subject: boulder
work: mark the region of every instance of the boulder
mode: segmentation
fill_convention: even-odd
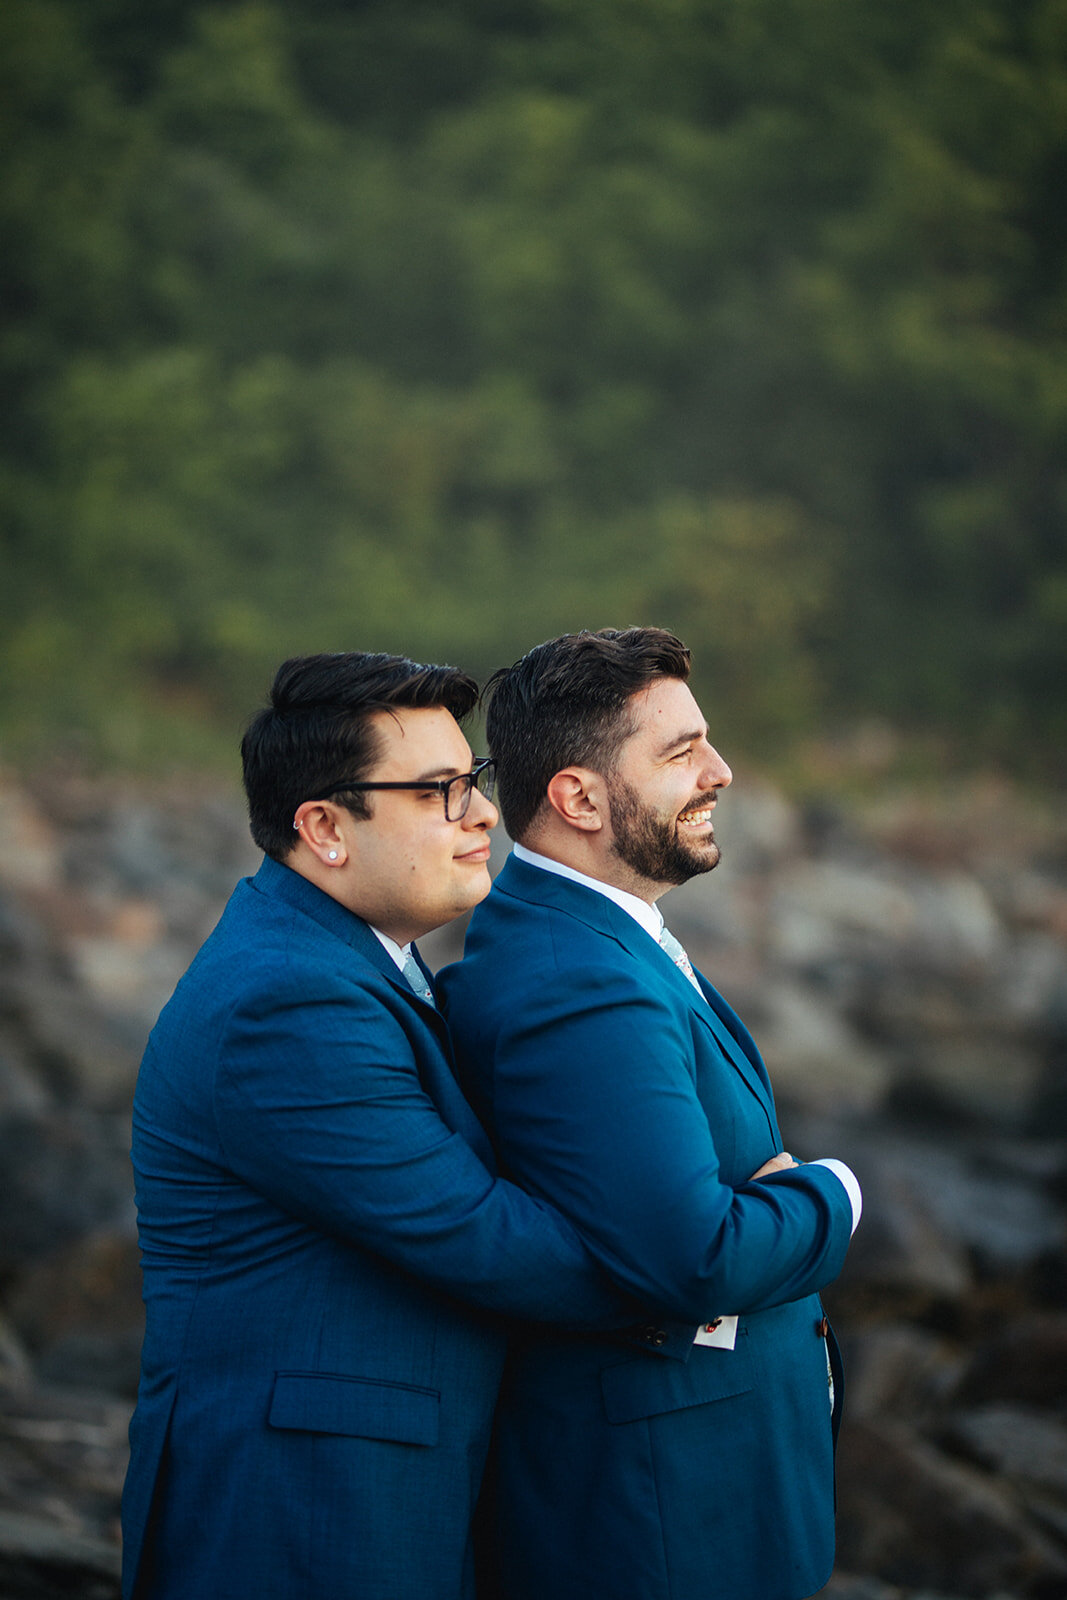
[[[10,1113],[0,1117],[0,1271],[8,1276],[100,1226],[131,1235],[134,1227],[133,1177],[129,1159],[129,1117],[106,1117],[67,1105],[40,1115]]]
[[[848,1426],[854,1421],[881,1417],[916,1417],[928,1414],[958,1382],[962,1359],[958,1350],[946,1339],[912,1323],[897,1321],[876,1325],[850,1335],[847,1318],[840,1331],[846,1374],[846,1395]]]
[[[857,1422],[842,1433],[838,1458],[839,1556],[843,1569],[874,1574],[886,1582],[968,1597],[989,1597],[999,1593],[1053,1595],[1056,1585],[1067,1587],[1067,1555],[1027,1515],[1009,1489],[973,1466],[951,1459],[898,1423]]]
[[[947,1143],[932,1137],[916,1138],[885,1127],[877,1133],[857,1127],[822,1128],[798,1118],[806,1142],[805,1153],[839,1155],[857,1170],[865,1195],[864,1217],[849,1254],[841,1282],[862,1283],[894,1295],[960,1299],[979,1281],[1021,1281],[1063,1238],[1063,1208],[1056,1196],[1030,1176],[995,1160],[995,1148],[982,1141]],[[821,1148],[810,1148],[815,1137]]]
[[[1067,1371],[1067,1312],[1033,1312],[1011,1319],[1004,1317],[995,1319],[986,1337],[971,1350],[962,1370],[955,1398],[965,1404],[987,1404],[997,1402],[1016,1402],[1026,1406],[1054,1408],[1063,1404]]]
[[[12,1324],[33,1358],[38,1377],[46,1383],[102,1391],[136,1397],[144,1323],[139,1248],[133,1235],[96,1230],[25,1270],[8,1304]]]
[[[57,1525],[43,1517],[0,1511],[0,1569],[3,1573],[3,1600],[54,1600],[75,1595],[81,1600],[120,1600],[120,1554],[113,1545]]]
[[[873,1114],[882,1105],[891,1081],[889,1065],[869,1043],[865,1041],[836,1010],[799,983],[779,980],[766,983],[752,1024],[758,1031],[760,1048],[780,1100],[795,1102],[814,1111],[833,1111],[840,1114]]]
[[[128,1459],[129,1404],[75,1391],[33,1387],[15,1396],[0,1393],[0,1569],[3,1599],[50,1600],[52,1596],[75,1595],[99,1600],[117,1600],[119,1563],[119,1498]]]
[[[1002,1403],[995,1403],[954,1414],[946,1426],[944,1437],[961,1451],[1002,1476],[1054,1492],[1062,1501],[1067,1516],[1067,1425],[1058,1419],[1032,1408]]]

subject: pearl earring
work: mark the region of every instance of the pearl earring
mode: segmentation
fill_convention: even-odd
[[[328,859],[335,862],[338,858],[338,851],[335,849],[331,849],[328,853]]]

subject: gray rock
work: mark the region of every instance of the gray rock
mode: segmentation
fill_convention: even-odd
[[[992,1404],[952,1415],[946,1427],[946,1438],[980,1462],[1006,1477],[1023,1481],[1065,1497],[1065,1514],[1067,1510],[1067,1426],[1057,1419],[1028,1408],[1004,1404]]]
[[[109,1543],[60,1527],[42,1517],[0,1511],[0,1595],[3,1600],[49,1600],[53,1597],[77,1595],[82,1600],[119,1600],[120,1552]]]
[[[129,1404],[73,1392],[34,1388],[17,1396],[0,1396],[0,1594],[31,1599],[73,1594],[107,1600],[117,1597],[119,1561],[119,1501],[128,1455]]]
[[[853,1574],[837,1568],[826,1587],[819,1592],[820,1600],[961,1600],[961,1596],[948,1594],[943,1591],[937,1592],[925,1587],[918,1589],[885,1583],[878,1578]],[[986,1600],[1018,1600],[1017,1594],[1002,1592],[989,1594]]]
[[[16,1331],[7,1318],[0,1315],[0,1392],[13,1393],[25,1393],[32,1383],[33,1375],[31,1360]]]
[[[45,1383],[136,1396],[144,1318],[139,1252],[136,1239],[131,1235],[97,1230],[24,1270],[8,1303],[12,1323],[34,1359],[38,1376]]]
[[[1051,1013],[1060,1007],[1067,990],[1067,940],[1043,931],[1026,931],[1005,942],[1001,952],[994,981],[997,1010],[1001,1016],[1022,1027],[1039,1027]]]
[[[12,1116],[38,1120],[47,1114],[52,1105],[52,1098],[39,1073],[35,1072],[26,1058],[22,1047],[23,1041],[9,1024],[0,1023],[0,1118]]]
[[[887,951],[911,941],[916,929],[917,907],[913,893],[889,875],[836,861],[800,861],[780,875],[773,892],[770,954],[788,968],[810,969],[850,949],[877,950]]]
[[[56,973],[39,972],[26,977],[20,987],[18,1026],[24,1049],[46,1065],[48,1082],[60,1093],[102,1110],[116,1110],[129,1105],[148,1028],[115,1011],[110,1011],[86,995],[82,987]]]
[[[926,1414],[958,1382],[961,1359],[948,1341],[912,1324],[901,1322],[882,1324],[849,1334],[846,1320],[843,1347],[847,1377],[847,1413],[850,1421],[888,1416],[906,1417]]]
[[[972,1152],[928,1139],[919,1140],[885,1132],[875,1137],[855,1132],[841,1136],[831,1153],[841,1155],[859,1172],[865,1193],[865,1216],[854,1240],[846,1271],[871,1283],[936,1290],[957,1297],[973,1282],[973,1267],[988,1277],[1016,1278],[1063,1241],[1063,1207],[1028,1178],[996,1169],[983,1148]]]
[[[988,1596],[997,1591],[1032,1593],[1038,1581],[1049,1595],[1057,1583],[1067,1584],[1067,1561],[1061,1549],[1028,1519],[1010,1493],[978,1469],[948,1458],[898,1424],[858,1422],[842,1431],[838,1469],[840,1562],[846,1570],[873,1573],[887,1582],[969,1596]]]
[[[54,882],[60,869],[62,842],[61,836],[55,825],[31,799],[29,795],[9,777],[0,778],[0,883],[18,888],[37,888]]]
[[[814,1110],[835,1110],[843,1114],[873,1112],[882,1104],[890,1082],[890,1067],[832,1006],[797,982],[778,981],[766,984],[761,999],[759,1023],[759,1045],[775,1085],[776,1093]]]
[[[820,1593],[827,1600],[902,1600],[902,1592],[899,1587],[886,1584],[875,1578],[860,1576],[836,1569],[827,1585]]]
[[[1015,1036],[1002,1025],[977,1028],[960,1018],[950,1030],[927,1028],[910,1053],[906,1067],[897,1074],[894,1093],[898,1104],[922,1102],[928,1111],[936,1105],[949,1125],[961,1118],[967,1123],[1021,1133],[1030,1127],[1045,1075],[1044,1063],[1038,1050],[1025,1039]]]
[[[803,826],[799,812],[779,790],[753,775],[737,773],[733,787],[722,796],[716,812],[715,830],[722,849],[722,865],[716,869],[716,875],[748,875],[765,872],[796,859],[803,849]]]
[[[898,1315],[918,1315],[933,1303],[960,1301],[972,1287],[973,1275],[965,1241],[939,1216],[929,1190],[928,1176],[943,1157],[939,1150],[909,1151],[910,1161],[899,1160],[902,1142],[865,1139],[822,1144],[812,1153],[837,1155],[855,1169],[864,1192],[864,1215],[851,1246],[840,1281],[843,1287],[854,1290],[861,1286],[867,1299],[873,1294]]]
[[[0,1269],[9,1274],[49,1255],[55,1249],[100,1226],[129,1234],[133,1228],[133,1181],[129,1158],[129,1118],[106,1117],[68,1106],[41,1118],[10,1115],[0,1118]]]
[[[982,1273],[992,1276],[1015,1277],[1063,1240],[1063,1210],[1053,1199],[1025,1182],[993,1171],[959,1151],[940,1151],[933,1160],[929,1150],[915,1145],[911,1150],[898,1148],[898,1160],[917,1192],[921,1183],[924,1200],[945,1234],[968,1248]]]
[[[1058,1539],[1067,1547],[1067,1508],[1061,1498],[1054,1499],[1024,1483],[1020,1487],[1020,1497],[1028,1513],[1033,1519],[1036,1525],[1044,1529]]]
[[[912,878],[911,889],[916,916],[913,937],[915,954],[922,960],[931,962],[942,968],[988,968],[1002,940],[1002,926],[988,894],[976,878],[961,872],[927,873]]]
[[[1055,1408],[1063,1404],[1067,1371],[1067,1313],[1033,1312],[1014,1319],[1001,1317],[994,1320],[988,1336],[973,1349],[962,1371],[956,1398],[971,1405],[1003,1401],[1017,1402],[1025,1406]]]

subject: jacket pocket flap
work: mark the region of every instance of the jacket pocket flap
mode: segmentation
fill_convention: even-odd
[[[602,1394],[608,1421],[616,1425],[749,1392],[754,1387],[746,1364],[742,1371],[734,1352],[695,1350],[688,1362],[658,1362],[645,1357],[603,1369],[601,1373]]]
[[[356,1436],[431,1446],[438,1442],[440,1399],[438,1391],[377,1380],[361,1379],[328,1374],[278,1372],[268,1419],[274,1428]]]

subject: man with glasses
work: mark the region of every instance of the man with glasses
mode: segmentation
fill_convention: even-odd
[[[465,1600],[473,1594],[469,1535],[503,1357],[503,1326],[490,1313],[592,1326],[634,1318],[633,1303],[609,1288],[569,1225],[552,1209],[497,1177],[486,1136],[456,1087],[447,1033],[413,940],[474,907],[488,892],[493,765],[474,758],[458,723],[476,704],[477,686],[461,672],[389,656],[354,653],[289,660],[277,672],[269,706],[251,722],[241,749],[252,832],[266,856],[256,876],[242,882],[152,1032],[136,1090],[132,1139],[148,1322],[123,1509],[125,1597],[283,1600],[355,1595],[371,1600]]]

